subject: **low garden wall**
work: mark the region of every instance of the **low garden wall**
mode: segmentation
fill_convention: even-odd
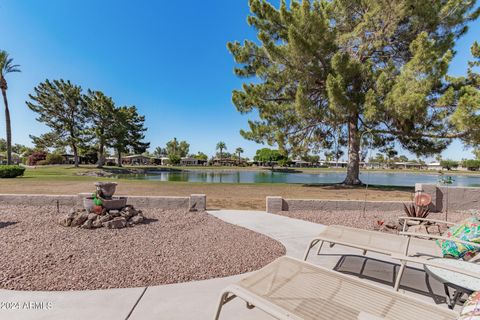
[[[366,210],[379,211],[396,211],[403,210],[403,203],[409,203],[409,201],[373,201],[353,200],[330,200],[308,199],[285,199],[281,197],[271,196],[266,198],[266,212],[273,213],[284,211],[313,210],[358,210],[366,207]],[[432,197],[432,203],[430,207],[433,212],[445,212],[448,208],[448,211],[469,210],[471,209],[480,210],[480,188],[472,187],[455,187],[439,186],[431,184],[415,184],[415,190],[427,193]]]
[[[128,196],[128,203],[138,208],[178,209],[182,209],[194,211],[202,211],[206,210],[206,195],[202,194],[193,194],[186,197],[154,196]],[[82,193],[77,195],[55,195],[33,194],[0,194],[0,204],[13,205],[54,205],[69,206],[83,206],[83,198],[91,196],[91,193]]]
[[[329,200],[307,199],[285,199],[281,197],[266,197],[266,204],[267,212],[272,213],[283,211],[312,210],[356,210],[366,208],[366,210],[371,210],[394,211],[403,210],[403,201],[372,201],[350,200]]]
[[[431,210],[438,212],[450,211],[476,209],[480,211],[480,188],[476,187],[466,187],[440,186],[432,184],[419,184],[421,183],[415,185],[415,190],[418,191],[429,194],[432,198]]]

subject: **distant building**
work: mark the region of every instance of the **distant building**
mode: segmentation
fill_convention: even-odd
[[[442,170],[442,166],[441,166],[440,162],[431,162],[433,163],[428,163],[427,165],[427,169],[430,170]]]
[[[129,155],[131,156],[126,156],[122,158],[122,165],[150,165],[153,163],[153,159],[150,157],[142,155]]]
[[[21,159],[19,155],[15,153],[12,153],[12,160],[13,164],[17,165],[21,163]],[[6,164],[7,162],[7,158],[6,154],[0,154],[0,164]]]
[[[180,165],[183,166],[194,166],[198,165],[198,159],[190,157],[182,157],[180,161]]]
[[[415,162],[411,162],[394,162],[391,166],[392,168],[397,169],[420,169],[424,166],[422,164]]]
[[[63,164],[74,164],[75,162],[75,156],[72,154],[63,154],[61,155],[63,158]],[[86,158],[82,156],[78,156],[78,160],[79,164],[87,164]]]

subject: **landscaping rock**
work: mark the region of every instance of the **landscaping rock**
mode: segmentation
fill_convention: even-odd
[[[141,210],[136,210],[133,206],[129,205],[121,210],[112,210],[108,211],[105,209],[99,214],[93,213],[89,213],[84,209],[77,209],[73,208],[62,218],[58,221],[60,225],[67,227],[80,227],[84,229],[91,229],[103,227],[114,229],[119,229],[128,226],[133,226],[137,224],[142,223],[145,219]]]
[[[88,219],[82,224],[81,228],[86,229],[92,229],[92,226],[93,220]]]
[[[137,216],[134,216],[128,221],[134,224],[137,224],[143,222],[144,218],[144,217],[140,215],[135,215]]]
[[[113,217],[119,217],[121,214],[119,210],[110,210],[109,213],[110,216]]]
[[[386,228],[393,229],[398,229],[398,223],[392,220],[390,220],[384,224]]]
[[[62,218],[59,220],[59,224],[63,226],[68,227],[70,226],[73,219],[68,217],[68,216],[64,218]]]
[[[94,220],[92,224],[93,229],[94,228],[98,228],[102,227],[102,221],[101,223],[100,219],[96,219],[98,220]]]
[[[73,227],[77,226],[81,226],[88,218],[88,214],[85,210],[85,212],[83,212],[79,215],[76,216],[72,221],[70,225],[71,226]]]
[[[431,225],[427,227],[427,231],[429,234],[440,235],[440,227],[437,225]]]
[[[126,219],[123,217],[117,217],[113,219],[113,220],[105,222],[103,225],[104,226],[111,229],[120,229],[126,227],[127,223]]]
[[[408,232],[424,234],[428,234],[428,233],[427,229],[425,225],[413,225],[408,228]]]

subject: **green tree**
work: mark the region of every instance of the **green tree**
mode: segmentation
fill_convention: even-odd
[[[216,151],[217,149],[220,153],[220,158],[222,161],[223,157],[223,151],[226,150],[227,150],[227,146],[226,146],[225,142],[221,141],[219,142],[218,142],[216,146]]]
[[[159,158],[164,157],[166,157],[168,154],[167,150],[166,149],[166,148],[157,147],[154,151],[153,154],[154,156]]]
[[[441,160],[440,163],[441,167],[448,170],[454,169],[458,167],[459,165],[460,164],[456,161],[447,159],[448,160]]]
[[[182,157],[186,157],[188,154],[190,146],[186,141],[178,141],[175,137],[174,139],[166,143],[166,150],[168,155],[176,155],[181,158]]]
[[[462,77],[450,78],[452,84],[446,91],[444,98],[441,102],[443,106],[456,106],[455,112],[453,116],[453,122],[457,130],[463,132],[462,139],[466,145],[471,146],[478,150],[480,143],[480,74],[478,71],[480,67],[480,46],[478,42],[474,42],[471,48],[471,53],[474,59],[468,63],[467,77]]]
[[[480,149],[478,148],[477,148],[473,150],[473,153],[476,159],[479,160],[480,160]]]
[[[51,148],[59,149],[62,148],[64,149],[66,145],[65,141],[63,141],[61,137],[57,132],[53,131],[46,133],[39,136],[29,135],[30,139],[31,139],[34,146],[34,149],[37,150],[45,151]]]
[[[194,158],[199,160],[206,161],[208,160],[208,155],[202,152],[198,152],[197,154],[193,156]]]
[[[228,43],[228,47],[238,65],[234,73],[241,78],[255,78],[251,83],[245,83],[241,90],[234,90],[232,99],[238,111],[248,113],[257,110],[260,120],[249,120],[249,131],[240,131],[243,137],[258,142],[277,143],[281,149],[295,155],[313,148],[331,149],[335,139],[345,138],[349,161],[344,184],[359,184],[360,142],[363,133],[370,132],[374,135],[372,146],[378,148],[397,140],[405,149],[418,154],[433,154],[443,150],[453,138],[461,134],[454,132],[451,117],[456,108],[438,107],[446,86],[445,79],[455,40],[466,32],[466,23],[478,17],[479,10],[474,11],[475,1],[448,0],[414,3],[410,0],[388,1],[315,0],[291,1],[289,6],[282,0],[278,9],[265,0],[249,0],[251,14],[247,22],[256,29],[259,42],[249,41]]]
[[[177,165],[180,164],[181,160],[181,158],[178,154],[172,153],[168,155],[169,161],[169,163],[173,165]]]
[[[26,102],[28,107],[40,116],[36,119],[45,124],[52,129],[51,134],[56,136],[67,144],[73,152],[75,161],[75,167],[79,167],[78,147],[85,138],[85,133],[87,122],[87,114],[85,108],[82,107],[82,100],[81,87],[74,85],[69,81],[65,81],[62,79],[52,81],[47,80],[34,88],[34,94],[29,95],[31,101]]]
[[[122,167],[122,154],[131,151],[136,154],[140,154],[146,151],[149,147],[149,143],[144,141],[146,128],[144,127],[145,117],[138,114],[138,109],[134,106],[121,106],[123,107],[116,108],[113,115],[115,120],[115,125],[112,131],[112,136],[109,145],[115,150],[117,157],[117,164]]]
[[[263,148],[256,151],[256,155],[254,156],[254,160],[263,163],[270,165],[272,170],[274,169],[275,163],[279,163],[278,162],[287,160],[287,157],[282,154],[279,150],[275,150],[267,148]]]
[[[5,76],[10,73],[16,72],[20,72],[19,65],[13,64],[13,59],[9,57],[8,53],[6,51],[0,50],[0,89],[2,93],[4,103],[5,111],[6,133],[6,145],[7,161],[7,165],[12,165],[12,141],[11,124],[10,113],[7,96],[8,85]]]
[[[90,132],[94,141],[96,142],[98,156],[97,165],[98,169],[104,166],[105,159],[104,152],[105,154],[105,149],[108,145],[112,137],[113,128],[117,125],[113,116],[115,109],[115,105],[111,97],[107,97],[103,92],[88,90],[88,93],[83,98],[84,106],[87,111],[87,115],[91,124]]]
[[[241,162],[241,155],[244,151],[243,148],[239,147],[237,149],[236,147],[235,153],[237,154],[238,158],[238,164],[242,163]]]

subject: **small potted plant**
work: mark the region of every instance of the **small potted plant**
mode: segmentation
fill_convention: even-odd
[[[93,204],[94,204],[92,208],[92,212],[97,214],[101,214],[103,210],[102,201],[102,200],[98,198],[96,194],[95,194],[93,198]]]

